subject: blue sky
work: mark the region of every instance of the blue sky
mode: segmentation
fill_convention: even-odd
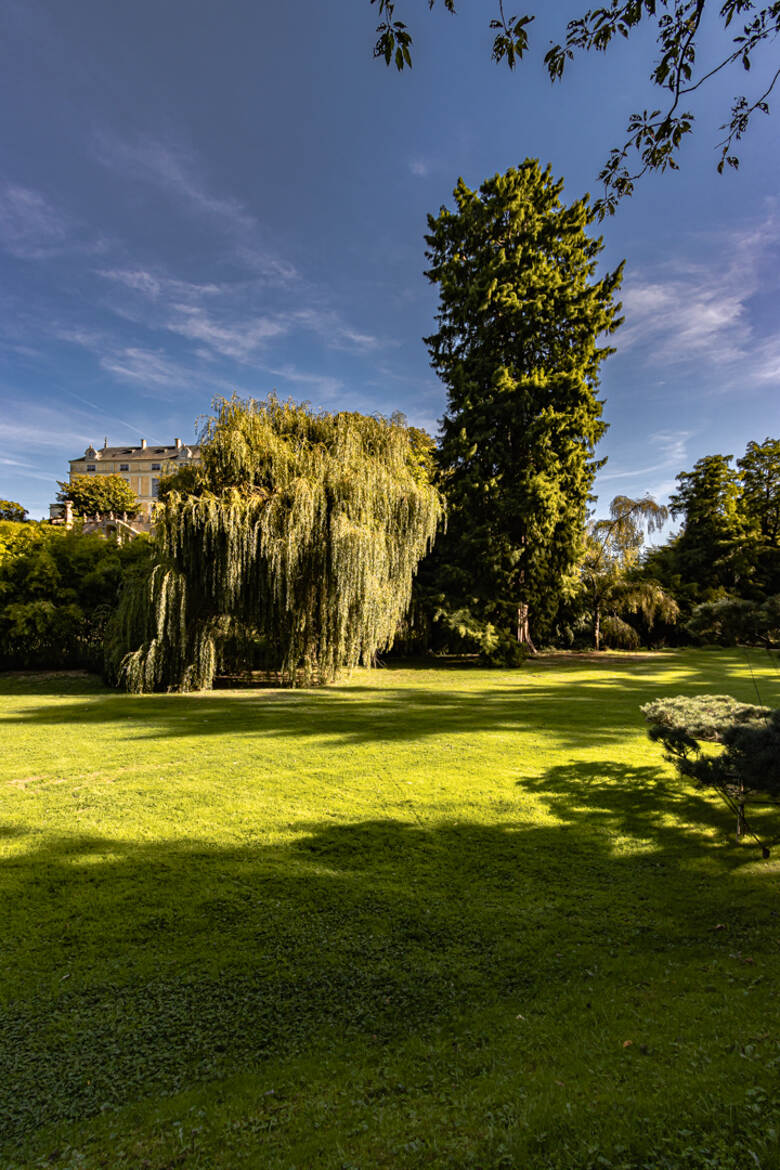
[[[35,515],[44,515],[70,459],[89,443],[191,440],[214,394],[262,395],[271,389],[327,408],[406,413],[411,422],[435,430],[446,403],[420,338],[431,330],[437,298],[423,277],[425,216],[447,202],[460,174],[471,185],[530,156],[551,163],[571,199],[597,189],[595,176],[610,147],[619,142],[627,113],[655,101],[646,77],[653,43],[641,35],[602,57],[583,57],[560,87],[549,85],[540,52],[580,7],[567,0],[548,5],[531,30],[539,51],[514,74],[490,63],[489,0],[463,0],[455,18],[415,0],[402,0],[415,38],[415,69],[400,75],[371,60],[376,14],[366,0],[289,0],[284,5],[245,0],[142,0],[121,7],[98,0],[2,0],[0,27],[0,497],[18,499]],[[780,420],[780,117],[761,118],[743,144],[741,171],[717,177],[714,144],[740,77],[720,75],[695,104],[701,130],[683,153],[682,172],[650,180],[603,226],[605,267],[627,259],[623,298],[626,320],[601,379],[609,432],[598,451],[609,458],[597,484],[604,505],[616,492],[667,494],[677,473],[708,452],[741,453],[749,440],[777,434]]]

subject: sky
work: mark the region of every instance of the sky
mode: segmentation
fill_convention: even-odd
[[[647,79],[654,55],[652,38],[641,32],[607,54],[577,59],[561,85],[551,85],[542,65],[543,51],[581,8],[571,0],[536,5],[531,54],[514,74],[490,61],[492,0],[461,0],[457,17],[419,0],[396,0],[414,36],[414,68],[401,74],[372,59],[377,13],[366,0],[286,0],[138,0],[130,6],[95,0],[0,0],[0,498],[19,500],[34,517],[45,515],[69,463],[90,444],[193,442],[214,395],[263,396],[271,390],[328,410],[399,411],[435,433],[447,402],[421,339],[435,328],[436,292],[424,277],[426,216],[447,204],[460,175],[471,186],[532,156],[565,180],[565,200],[600,193],[596,176],[631,112],[658,101]],[[614,216],[593,230],[604,236],[603,271],[626,260],[622,295],[625,322],[613,339],[618,351],[602,367],[601,393],[608,430],[597,451],[607,461],[596,480],[601,512],[617,493],[667,498],[679,473],[708,453],[734,454],[780,430],[780,116],[760,117],[742,145],[740,171],[717,176],[715,147],[732,98],[754,80],[723,73],[696,95],[697,133],[682,152],[680,172],[646,178]],[[771,62],[771,47],[755,57],[756,85]],[[715,52],[714,29],[702,49]]]

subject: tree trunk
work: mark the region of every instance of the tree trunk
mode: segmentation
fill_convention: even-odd
[[[529,621],[529,608],[526,603],[522,602],[518,605],[517,612],[517,642],[527,648],[531,654],[536,654],[536,650],[531,637]]]
[[[745,834],[746,830],[745,809],[744,790],[741,786],[737,806],[737,826],[736,835],[738,842]]]
[[[600,651],[600,617],[601,619],[600,605],[597,603],[595,607],[594,616],[594,648],[596,651]]]

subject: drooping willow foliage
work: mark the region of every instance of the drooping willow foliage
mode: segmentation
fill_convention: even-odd
[[[202,435],[202,460],[196,476],[178,485],[174,475],[157,514],[155,564],[147,579],[124,593],[107,645],[107,674],[115,683],[133,692],[210,688],[216,671],[227,661],[240,668],[259,663],[279,672],[283,683],[330,681],[340,669],[370,662],[376,652],[389,647],[409,604],[413,574],[434,540],[443,505],[429,473],[429,454],[399,416],[389,420],[352,413],[319,413],[271,395],[264,400],[217,399]]]

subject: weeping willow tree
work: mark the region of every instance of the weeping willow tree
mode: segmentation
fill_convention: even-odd
[[[618,495],[611,501],[609,518],[598,520],[591,524],[586,535],[585,553],[580,569],[584,593],[590,608],[593,627],[594,649],[600,651],[602,635],[609,645],[636,650],[640,643],[638,632],[620,614],[640,615],[651,629],[655,620],[674,623],[679,615],[679,609],[673,598],[665,593],[660,584],[642,573],[640,563],[645,534],[660,530],[668,519],[669,510],[649,496],[636,499]]]
[[[340,669],[371,661],[376,652],[389,647],[408,606],[416,566],[433,543],[443,508],[416,432],[396,416],[389,420],[352,413],[323,414],[271,395],[263,401],[218,398],[203,430],[201,466],[185,480],[174,476],[166,485],[156,519],[154,566],[146,579],[124,593],[107,644],[106,666],[109,679],[132,692],[209,688],[229,646],[234,662],[246,665],[260,651],[265,665],[279,671],[284,684],[331,680]]]

